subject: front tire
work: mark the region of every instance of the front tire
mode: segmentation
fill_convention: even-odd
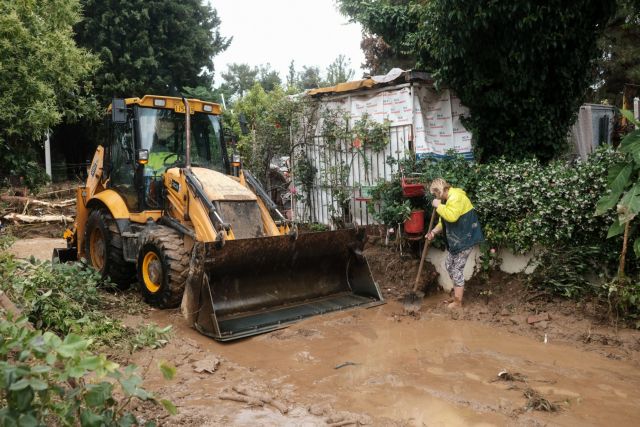
[[[123,254],[123,244],[119,229],[112,215],[106,209],[99,209],[91,212],[88,218],[85,234],[85,251],[88,263],[98,271],[104,279],[108,278],[122,290],[126,290],[135,279],[135,269],[133,264],[125,261]]]
[[[153,306],[160,308],[174,308],[180,306],[189,269],[190,253],[185,249],[182,237],[171,228],[163,226],[155,226],[146,231],[142,239],[142,245],[138,256],[137,271],[140,290],[146,302]]]

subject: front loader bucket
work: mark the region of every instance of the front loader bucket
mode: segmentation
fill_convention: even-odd
[[[381,304],[383,300],[379,288],[372,278],[368,263],[360,251],[363,245],[354,229],[302,234],[294,241],[290,236],[265,237],[227,241],[220,250],[213,244],[205,244],[205,270],[199,292],[194,288],[199,308],[194,324],[201,333],[222,341],[231,340],[271,331],[307,317],[358,306],[365,307]]]

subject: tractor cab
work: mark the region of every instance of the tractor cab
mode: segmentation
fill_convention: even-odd
[[[166,170],[173,167],[183,167],[185,163],[186,128],[185,109],[182,99],[170,97],[146,96],[142,98],[131,98],[123,100],[115,100],[110,109],[112,113],[109,122],[109,142],[106,146],[105,161],[106,166],[105,170],[110,178],[109,187],[120,193],[131,212],[162,209],[163,203],[162,195],[163,177]],[[229,162],[221,129],[219,105],[195,100],[189,100],[191,115],[190,121],[191,129],[190,164],[224,173],[229,173]]]

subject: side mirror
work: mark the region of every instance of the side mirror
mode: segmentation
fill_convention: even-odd
[[[112,123],[126,123],[127,117],[126,104],[124,99],[120,98],[113,98],[112,103]]]
[[[149,155],[149,151],[146,149],[139,149],[136,154],[136,159],[137,163],[143,165],[148,163]]]

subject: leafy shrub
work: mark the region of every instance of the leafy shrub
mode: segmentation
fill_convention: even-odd
[[[122,426],[139,425],[139,421],[128,409],[129,403],[134,399],[162,404],[171,413],[177,413],[171,402],[165,400],[157,401],[155,396],[141,387],[142,379],[135,374],[136,366],[120,369],[118,365],[88,351],[91,341],[74,334],[61,338],[51,332],[42,332],[29,328],[25,317],[14,321],[0,317],[0,407],[0,425],[9,426],[79,425],[84,426]],[[123,396],[117,400],[116,395]]]
[[[154,325],[146,325],[137,331],[122,324],[120,320],[112,318],[103,312],[104,306],[104,296],[99,288],[111,285],[103,282],[98,272],[79,263],[54,264],[32,260],[28,262],[17,260],[11,254],[0,250],[0,288],[22,311],[36,328],[52,332],[61,336],[72,333],[91,338],[94,348],[120,348],[132,351],[145,347],[157,347],[159,341],[168,339],[170,335],[168,330],[160,329]]]
[[[409,200],[403,198],[401,186],[399,180],[389,181],[381,181],[371,189],[372,202],[367,204],[367,208],[369,212],[375,220],[385,225],[394,226],[405,221],[410,216],[411,210],[411,204]]]
[[[532,261],[536,268],[527,278],[529,285],[538,288],[548,290],[553,293],[569,298],[576,298],[588,294],[599,293],[599,287],[594,284],[595,272],[601,271],[604,277],[606,272],[602,271],[603,248],[599,246],[571,246],[563,245],[543,248]]]

